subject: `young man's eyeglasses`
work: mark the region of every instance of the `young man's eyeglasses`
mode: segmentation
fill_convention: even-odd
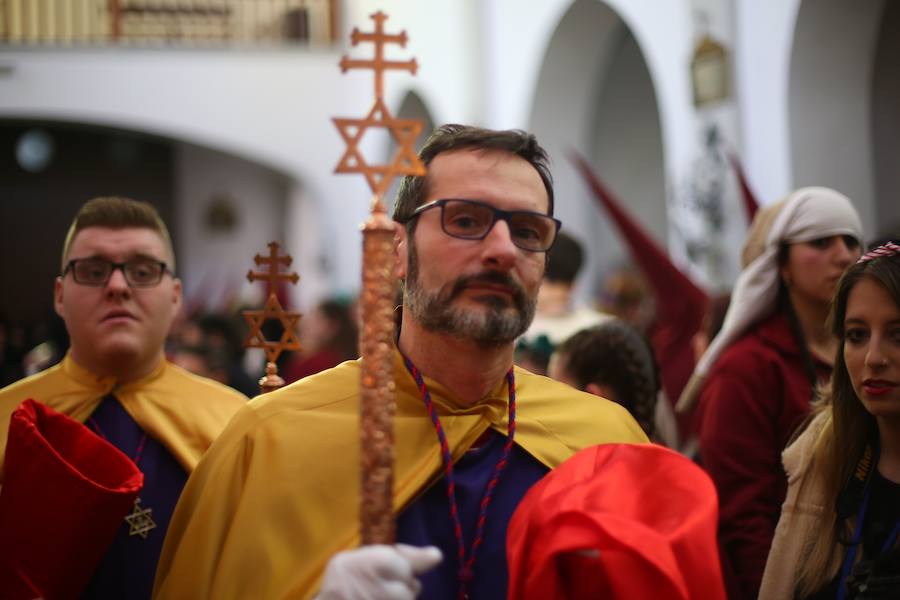
[[[444,233],[456,238],[471,240],[480,240],[485,238],[498,220],[504,220],[508,224],[512,243],[523,250],[534,252],[546,252],[552,247],[561,225],[560,221],[542,213],[527,211],[506,211],[480,201],[461,199],[440,199],[420,206],[411,215],[407,222],[428,210],[435,208],[441,208],[441,223]]]
[[[152,287],[158,285],[166,273],[172,274],[165,263],[149,258],[141,257],[133,258],[123,263],[118,263],[97,257],[74,259],[69,261],[62,273],[63,278],[70,270],[75,282],[84,285],[99,287],[106,285],[116,269],[121,269],[125,279],[130,287]]]

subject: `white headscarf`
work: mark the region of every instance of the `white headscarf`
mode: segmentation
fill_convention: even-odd
[[[808,187],[796,190],[780,203],[781,207],[771,224],[760,253],[747,264],[737,279],[722,327],[696,366],[693,374],[682,394],[677,407],[678,412],[688,412],[696,403],[705,378],[723,352],[754,324],[774,310],[780,283],[778,252],[783,243],[799,243],[836,235],[851,235],[862,245],[862,227],[860,219],[849,199],[837,191],[823,187]],[[756,218],[766,218],[761,210]]]

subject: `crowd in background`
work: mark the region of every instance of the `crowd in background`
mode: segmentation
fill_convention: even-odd
[[[783,503],[789,492],[780,454],[802,428],[830,378],[843,340],[840,325],[826,321],[840,277],[866,250],[861,224],[851,203],[841,195],[823,188],[806,188],[758,212],[744,245],[743,270],[732,294],[705,298],[690,314],[665,312],[678,304],[679,292],[660,288],[664,279],[628,265],[609,274],[595,305],[578,305],[572,296],[583,258],[580,242],[562,233],[550,254],[533,325],[517,344],[517,363],[530,370],[616,402],[628,409],[651,440],[678,450],[701,463],[716,484],[720,503],[720,550],[730,598],[756,598]],[[266,360],[261,350],[244,349],[247,327],[239,311],[229,314],[182,314],[170,332],[165,354],[179,366],[232,387],[250,397],[257,395]],[[278,370],[287,384],[358,357],[358,310],[352,299],[330,297],[304,313],[298,327],[302,351],[283,353]],[[29,330],[0,315],[0,387],[55,364],[63,357],[68,341],[59,318]],[[784,587],[784,573],[770,567],[763,585],[771,589]],[[815,573],[803,572],[802,589],[834,583]],[[690,382],[681,362],[665,360],[674,353],[694,370]],[[678,416],[674,408],[680,396],[687,412]],[[690,334],[673,333],[673,321]],[[270,340],[281,332],[265,331]]]

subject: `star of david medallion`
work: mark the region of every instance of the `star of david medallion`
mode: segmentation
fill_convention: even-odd
[[[129,525],[129,536],[139,535],[141,538],[146,539],[150,531],[158,526],[151,518],[152,508],[142,508],[140,505],[141,499],[136,497],[132,512],[124,519]]]

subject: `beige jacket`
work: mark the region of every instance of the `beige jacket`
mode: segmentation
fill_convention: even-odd
[[[817,415],[802,434],[786,448],[781,457],[788,477],[788,489],[765,568],[759,595],[759,600],[792,600],[795,596],[801,559],[809,550],[809,546],[817,537],[833,509],[823,496],[822,481],[808,476],[814,448],[823,435],[832,435],[831,421],[832,415],[830,408]],[[840,553],[836,550],[831,567],[833,577],[840,565]]]

